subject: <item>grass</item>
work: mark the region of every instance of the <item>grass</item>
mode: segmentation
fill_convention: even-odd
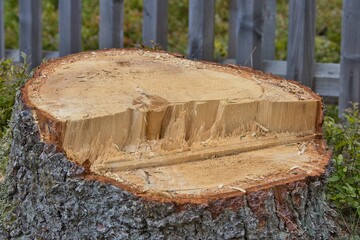
[[[7,127],[3,136],[0,140],[0,182],[2,182],[3,178],[1,176],[5,176],[7,163],[10,150],[11,138],[10,129],[11,128]]]
[[[360,113],[358,104],[354,103],[351,108],[344,113],[344,118],[340,119],[338,116],[338,111],[336,107],[328,107],[324,122],[324,134],[327,141],[333,152],[333,172],[331,176],[328,180],[327,191],[327,197],[336,205],[339,210],[342,221],[347,231],[353,236],[360,238],[360,153]]]

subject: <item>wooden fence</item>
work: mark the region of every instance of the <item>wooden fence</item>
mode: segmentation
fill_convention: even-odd
[[[360,102],[360,0],[343,0],[341,63],[337,64],[314,63],[315,20],[316,0],[289,0],[289,21],[287,55],[287,61],[275,61],[276,0],[230,0],[230,22],[228,58],[225,62],[252,67],[296,80],[312,88],[321,95],[327,98],[339,99],[340,110],[346,108],[350,101]],[[36,68],[41,62],[43,57],[52,58],[81,51],[81,0],[59,0],[59,52],[46,52],[42,51],[41,32],[41,0],[19,0],[20,38],[20,50],[4,50],[4,0],[0,0],[0,57],[20,59],[20,51],[24,52],[31,57],[32,66]],[[191,59],[206,60],[213,60],[214,48],[214,34],[215,0],[189,0],[189,25],[187,57]],[[123,0],[100,0],[100,17],[99,48],[123,47],[123,27],[124,9]],[[167,44],[167,30],[168,0],[143,0],[143,43],[148,46],[154,42],[158,43],[166,50]]]

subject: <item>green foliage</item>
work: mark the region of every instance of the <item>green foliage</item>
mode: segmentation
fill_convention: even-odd
[[[11,136],[10,132],[11,132],[9,127],[6,127],[3,136],[0,140],[0,179],[1,177],[1,176],[5,176],[6,168],[8,160],[8,158],[10,150],[11,140]],[[1,183],[1,178],[0,181]]]
[[[11,139],[11,131],[8,122],[10,119],[15,99],[16,90],[21,86],[30,75],[31,73],[28,72],[29,65],[27,63],[28,59],[26,55],[22,53],[22,58],[26,61],[21,65],[16,65],[10,60],[0,60],[0,223],[6,215],[5,213],[11,211],[11,206],[7,203],[8,191],[7,183],[3,178],[5,175],[10,149]]]
[[[22,54],[23,59],[25,59],[25,63],[21,65],[14,65],[12,60],[0,60],[0,177],[5,174],[6,165],[10,148],[10,141],[11,143],[10,132],[8,122],[10,120],[13,107],[15,99],[16,90],[21,86],[30,75],[28,72],[27,56]]]
[[[348,110],[344,114],[344,120],[339,119],[334,113],[334,109],[330,111],[332,116],[326,116],[324,123],[324,132],[327,142],[331,146],[333,151],[334,171],[328,182],[328,198],[334,202],[339,207],[345,211],[355,211],[359,218],[360,216],[360,121],[359,104],[353,104],[352,108]]]
[[[27,71],[28,65],[25,60],[25,65],[14,65],[11,60],[0,60],[0,120],[0,140],[2,137],[5,129],[11,116],[12,109],[14,102],[16,89],[20,87],[29,76]],[[23,58],[27,60],[27,57],[23,55]]]

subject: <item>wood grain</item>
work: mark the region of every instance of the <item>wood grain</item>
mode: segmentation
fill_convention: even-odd
[[[183,163],[201,161],[209,159],[216,158],[233,155],[252,151],[256,151],[277,146],[291,144],[296,144],[300,142],[305,142],[314,139],[314,135],[309,135],[302,137],[284,137],[280,139],[276,138],[256,139],[256,140],[244,142],[243,144],[236,144],[216,147],[198,150],[179,153],[158,157],[147,159],[132,160],[120,159],[116,161],[108,162],[102,166],[101,165],[97,166],[98,170],[105,170],[114,172],[121,171],[129,171],[144,168],[166,166]]]

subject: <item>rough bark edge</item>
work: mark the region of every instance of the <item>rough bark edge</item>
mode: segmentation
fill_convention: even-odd
[[[142,198],[111,184],[87,179],[81,176],[86,171],[84,167],[79,166],[68,160],[64,154],[57,151],[56,146],[41,142],[39,132],[31,111],[23,103],[18,95],[14,113],[13,132],[13,140],[6,181],[8,195],[7,202],[11,207],[4,214],[0,228],[0,238],[7,239],[11,238],[62,239],[223,239],[332,239],[337,236],[337,227],[329,216],[330,211],[327,205],[324,194],[326,174],[286,184],[281,184],[268,189],[202,203],[161,202]]]

